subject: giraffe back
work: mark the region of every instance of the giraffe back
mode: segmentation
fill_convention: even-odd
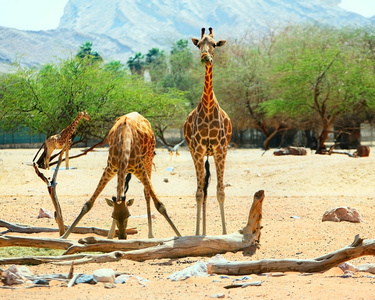
[[[155,138],[150,124],[147,119],[146,119],[137,112],[132,112],[117,119],[114,125],[108,134],[109,152],[110,150],[109,157],[111,157],[111,163],[114,167],[118,168],[118,162],[121,161],[120,154],[121,152],[118,146],[123,135],[124,129],[126,125],[131,134],[126,134],[125,139],[130,139],[130,149],[124,151],[130,151],[130,155],[126,173],[132,172],[137,176],[137,168],[139,168],[141,163],[142,163],[148,175],[151,176],[152,164],[155,147]]]

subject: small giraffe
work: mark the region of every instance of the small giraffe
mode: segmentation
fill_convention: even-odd
[[[136,112],[132,112],[117,119],[114,125],[108,134],[107,139],[109,146],[109,152],[107,161],[107,165],[104,171],[97,187],[90,199],[84,205],[80,213],[71,226],[61,238],[67,238],[73,229],[87,212],[93,207],[95,201],[110,180],[117,174],[117,197],[112,198],[113,213],[112,214],[113,221],[112,226],[108,234],[108,238],[113,238],[115,234],[116,224],[119,230],[119,239],[127,239],[126,229],[128,220],[130,213],[128,208],[132,203],[130,200],[126,201],[125,179],[128,173],[132,173],[141,181],[144,186],[144,193],[146,201],[148,220],[148,237],[153,238],[152,228],[150,202],[150,196],[152,197],[155,207],[165,218],[177,235],[181,236],[179,232],[169,217],[165,207],[161,201],[157,198],[150,180],[151,176],[155,146],[155,138],[150,123],[142,116]]]
[[[205,29],[202,28],[201,35],[201,39],[192,38],[193,44],[199,48],[201,52],[201,58],[205,65],[205,77],[204,90],[200,100],[197,106],[188,116],[185,122],[184,129],[184,135],[192,157],[196,171],[197,183],[196,199],[197,205],[196,236],[200,234],[200,222],[201,210],[203,217],[203,235],[206,235],[206,204],[209,170],[208,157],[213,155],[215,163],[217,175],[217,197],[219,204],[221,216],[223,234],[227,233],[226,228],[224,210],[224,203],[225,197],[223,180],[227,147],[231,137],[232,131],[232,127],[230,119],[226,113],[221,109],[213,91],[212,78],[212,73],[214,52],[214,48],[223,46],[226,41],[222,40],[215,43],[212,28],[209,28],[209,35],[205,35]],[[207,156],[206,167],[206,177],[205,174],[204,157]]]
[[[65,149],[65,159],[66,169],[69,169],[69,150],[72,144],[71,137],[81,120],[84,119],[91,122],[91,118],[88,113],[84,110],[84,111],[80,112],[71,124],[59,133],[55,135],[48,137],[42,145],[42,146],[34,157],[34,161],[42,147],[44,148],[44,168],[49,169],[50,158],[52,154],[55,149],[62,149],[67,142]]]

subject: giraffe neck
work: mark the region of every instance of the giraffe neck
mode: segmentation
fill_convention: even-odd
[[[208,108],[212,107],[215,101],[213,92],[212,75],[212,71],[213,67],[212,62],[211,63],[207,63],[205,66],[206,71],[205,72],[205,80],[204,89],[201,101],[204,106]]]
[[[68,127],[63,130],[63,133],[64,137],[65,137],[72,134],[75,130],[77,127],[83,116],[80,112],[77,117],[74,120]]]

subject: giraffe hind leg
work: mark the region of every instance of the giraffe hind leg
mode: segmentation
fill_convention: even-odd
[[[204,195],[203,196],[202,212],[203,218],[203,235],[206,235],[206,222],[207,210],[206,206],[207,202],[207,191],[209,183],[210,177],[210,166],[209,161],[207,156],[207,159],[205,163],[205,180],[203,190]]]

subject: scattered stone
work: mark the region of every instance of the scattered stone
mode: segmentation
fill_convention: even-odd
[[[296,219],[300,219],[300,217],[298,216],[292,216],[289,218]]]
[[[11,265],[10,267],[3,272],[2,271],[3,282],[7,285],[11,285],[29,283],[32,281],[28,280],[26,276],[32,276],[32,274],[28,268],[24,266],[20,267],[14,266],[16,265]]]
[[[218,294],[214,294],[209,297],[211,298],[225,298],[225,294],[223,293],[216,293]]]
[[[185,280],[193,276],[200,277],[208,277],[207,265],[206,263],[202,261],[198,261],[193,265],[186,268],[180,271],[178,271],[174,273],[167,278],[171,280],[172,281],[174,281]]]
[[[114,270],[110,269],[98,269],[93,272],[93,276],[96,281],[99,282],[105,282],[114,283],[115,279],[115,274]]]
[[[346,270],[343,275],[340,276],[343,278],[349,278],[354,277],[354,272],[349,270]]]
[[[95,279],[93,275],[82,274],[75,280],[75,284],[87,283],[88,284],[97,284],[97,280]]]
[[[52,219],[54,218],[51,213],[51,212],[48,211],[48,210],[41,208],[40,207],[39,213],[37,217],[38,219],[41,218],[48,218]]]
[[[343,263],[337,266],[344,272],[348,270],[353,271],[353,272],[357,271],[356,267],[350,263],[347,262]]]
[[[170,182],[168,181],[170,180],[166,177],[164,177],[163,181],[166,183]]]
[[[108,289],[116,288],[116,286],[112,283],[107,282],[107,283],[104,284],[104,287]]]
[[[195,264],[184,269],[185,270],[178,271],[169,276],[168,278],[172,281],[184,280],[193,276],[200,277],[208,277],[211,273],[210,269],[210,265],[214,262],[223,262],[228,261],[219,254],[217,254],[206,262],[200,261],[196,262]]]
[[[375,274],[375,264],[371,263],[366,264],[359,265],[355,268],[360,272],[368,272],[374,274]]]
[[[146,286],[146,282],[148,282],[148,280],[146,279],[144,279],[138,276],[122,274],[122,275],[117,276],[115,280],[115,284],[123,284],[133,279],[137,280],[138,283],[143,286]]]
[[[242,278],[238,278],[233,280],[233,282],[238,281],[244,281],[253,279],[249,276],[243,276]]]
[[[337,207],[329,210],[325,212],[322,218],[322,222],[327,221],[337,222],[346,221],[355,223],[359,223],[364,222],[361,217],[361,216],[358,211],[354,208],[343,206],[341,207]]]
[[[338,266],[343,272],[349,271],[354,272],[366,272],[370,273],[375,274],[375,264],[369,263],[356,266],[355,266],[350,263],[346,262],[341,264]]]
[[[48,281],[44,279],[36,279],[38,280],[34,280],[33,283],[39,285],[49,285],[49,281]]]

